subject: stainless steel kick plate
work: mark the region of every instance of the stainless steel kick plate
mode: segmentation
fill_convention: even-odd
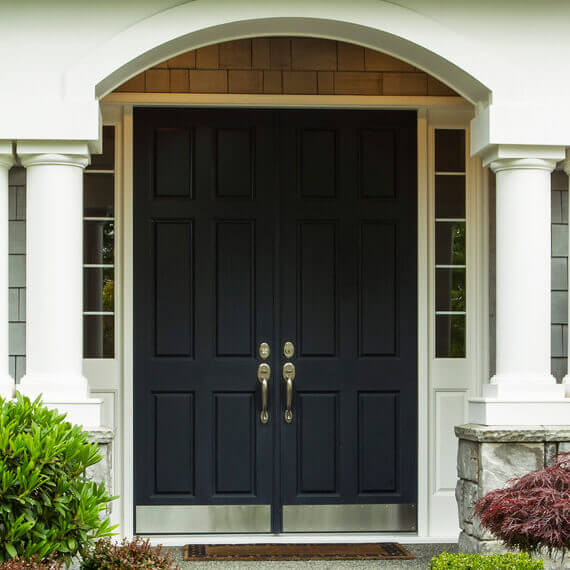
[[[415,531],[417,526],[416,521],[416,504],[353,504],[349,505],[336,504],[332,505],[283,505],[283,532],[360,532],[364,531],[393,532]]]
[[[136,532],[143,534],[226,533],[266,533],[271,531],[271,505],[146,505],[136,507]]]

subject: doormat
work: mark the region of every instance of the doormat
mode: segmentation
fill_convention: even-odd
[[[333,544],[273,544],[257,544],[223,545],[219,544],[203,545],[194,544],[186,545],[184,551],[184,561],[286,561],[311,560],[410,560],[415,558],[408,550],[398,543]]]

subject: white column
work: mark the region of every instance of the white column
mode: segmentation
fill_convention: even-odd
[[[26,302],[27,321],[26,338],[26,376],[21,380],[19,391],[34,398],[41,393],[46,404],[68,414],[68,420],[87,426],[100,425],[101,400],[89,398],[87,381],[82,372],[83,338],[82,308],[83,304],[83,170],[88,163],[89,155],[85,143],[18,143],[18,153],[27,171],[27,215]]]
[[[537,158],[506,152],[486,162],[496,174],[496,298],[497,314],[496,337],[496,374],[483,389],[483,397],[470,400],[470,420],[474,423],[493,425],[564,424],[570,419],[570,399],[565,399],[564,389],[551,374],[551,192],[550,175],[559,159],[559,150],[550,151],[555,156],[549,157],[547,153],[539,153]]]
[[[566,151],[566,157],[563,163],[563,168],[568,177],[569,182],[568,185],[569,197],[570,195],[570,147]],[[566,397],[570,399],[570,366],[569,365],[565,376],[563,380],[563,384],[565,387]],[[569,233],[569,261],[568,265],[569,275],[568,281],[569,287],[570,290],[570,231]],[[570,364],[570,338],[570,334],[567,334],[568,340],[568,348],[567,352],[568,358],[568,363]],[[570,332],[570,302],[569,300],[568,307],[569,316],[568,321],[568,329]],[[566,213],[570,216],[570,211]],[[570,223],[570,217],[569,219],[569,225]],[[568,202],[570,205],[570,200]]]
[[[13,164],[12,142],[0,142],[0,398],[12,398],[14,391],[14,380],[9,373],[9,329],[8,325],[9,317],[9,303],[8,298],[9,276],[8,237],[8,222],[9,170]]]

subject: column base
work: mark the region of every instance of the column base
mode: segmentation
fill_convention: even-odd
[[[489,397],[473,398],[469,400],[468,416],[470,423],[484,425],[492,425],[503,426],[516,425],[525,426],[538,424],[547,426],[568,424],[570,416],[570,398],[538,398],[533,400],[522,398],[518,398],[514,396],[510,398],[493,398]]]
[[[564,385],[555,383],[540,383],[522,382],[517,384],[509,383],[494,383],[483,385],[483,397],[488,398],[504,400],[515,400],[513,401],[526,400],[532,401],[541,400],[562,400],[566,398]]]
[[[101,419],[102,399],[89,397],[87,380],[83,376],[70,378],[58,376],[32,376],[26,375],[22,379],[20,384],[16,387],[17,391],[33,400],[40,396],[44,405],[51,409],[56,409],[61,413],[66,413],[66,421],[83,426],[87,428],[101,426]]]

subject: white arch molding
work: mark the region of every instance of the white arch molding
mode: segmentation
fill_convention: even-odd
[[[486,68],[481,65],[481,46],[474,46],[456,32],[423,15],[383,0],[354,0],[350,2],[333,2],[325,0],[192,0],[176,7],[160,12],[134,25],[115,36],[68,70],[65,77],[66,98],[78,100],[100,99],[127,80],[153,65],[189,50],[216,43],[242,38],[268,36],[311,36],[353,43],[392,55],[425,71],[449,86],[472,103],[488,103],[490,78],[481,76]]]

